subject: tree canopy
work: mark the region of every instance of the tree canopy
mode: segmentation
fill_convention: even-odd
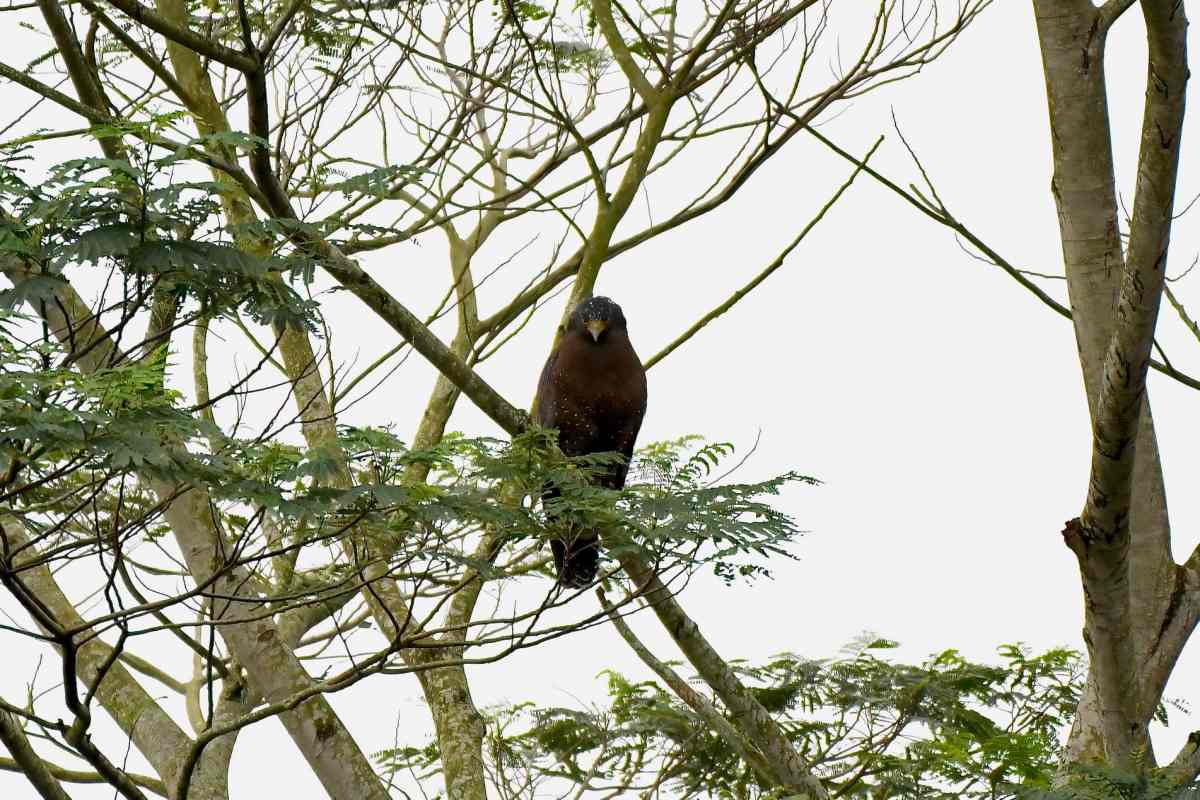
[[[69,797],[68,783],[99,783],[125,798],[228,799],[237,744],[274,720],[329,797],[375,800],[421,790],[459,800],[550,795],[775,798],[1180,796],[1200,773],[1200,736],[1169,760],[1154,757],[1148,725],[1167,716],[1166,680],[1199,618],[1194,563],[1172,560],[1162,478],[1145,389],[1148,369],[1195,385],[1153,342],[1174,204],[1187,65],[1182,4],[1143,0],[1151,79],[1132,215],[1118,218],[1101,65],[1106,33],[1132,2],[1033,4],[1044,60],[1068,305],[951,213],[907,140],[922,185],[888,177],[872,161],[882,141],[854,153],[821,128],[860,97],[918,77],[981,19],[990,2],[745,0],[664,5],[447,0],[437,2],[40,0],[1,9],[38,52],[0,59],[13,107],[0,138],[0,562],[5,636],[35,650],[46,663],[24,681],[26,696],[0,695],[1,768],[19,772],[43,798]],[[684,588],[701,573],[730,585],[763,581],[795,554],[804,519],[778,503],[783,491],[818,484],[819,465],[751,478],[718,419],[698,436],[641,442],[624,489],[596,485],[619,454],[566,457],[512,390],[506,353],[545,316],[565,320],[615,258],[686,239],[802,139],[844,159],[841,180],[802,188],[822,197],[812,214],[795,213],[788,241],[766,265],[735,264],[739,287],[716,307],[701,307],[680,287],[694,321],[643,362],[651,370],[780,271],[857,180],[879,183],[1074,323],[1094,438],[1087,500],[1063,532],[1082,575],[1088,660],[1069,650],[1003,646],[997,664],[976,663],[948,648],[915,665],[888,657],[894,643],[870,636],[828,661],[786,652],[756,665],[719,651],[687,609]],[[612,630],[653,679],[604,670],[608,701],[596,707],[477,706],[470,670],[600,625]],[[433,732],[428,745],[374,750],[336,697],[357,684],[388,688],[413,676],[426,708],[402,725]],[[556,586],[545,543],[573,524],[600,531],[604,555],[593,587]],[[659,657],[625,620],[651,614],[685,662]],[[395,409],[366,419],[356,407],[383,395]],[[470,405],[480,423],[455,431],[455,409]],[[416,396],[421,410],[409,419],[394,411]]]

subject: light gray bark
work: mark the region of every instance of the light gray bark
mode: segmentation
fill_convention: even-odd
[[[481,749],[483,721],[472,704],[462,666],[444,668],[455,676],[443,676],[442,680],[454,684],[460,691],[426,691],[426,698],[438,728],[447,787],[453,800],[475,800],[485,795]],[[349,489],[353,480],[348,466],[337,447],[336,418],[315,352],[306,333],[292,327],[278,331],[280,355],[287,370],[305,441],[310,448],[328,446],[337,458],[336,486]],[[229,131],[228,121],[215,96],[208,75],[194,50],[169,41],[168,50],[179,80],[193,105],[189,108],[202,133]],[[393,581],[385,577],[386,565],[374,552],[360,575],[367,587],[362,592],[381,631],[393,640],[412,623],[407,605]],[[222,196],[225,213],[233,225],[246,230],[257,219],[252,204],[239,187],[226,183]],[[181,27],[186,26],[186,7],[180,0],[158,0],[158,9],[165,19]],[[238,245],[254,253],[270,244],[252,241],[242,236]],[[468,708],[447,710],[447,704],[455,699]],[[351,544],[345,552],[351,560],[356,557]],[[455,724],[437,722],[441,717],[453,718]],[[465,736],[475,741],[473,747],[459,740]],[[218,154],[229,160],[233,154],[223,151]],[[460,717],[474,722],[462,726]],[[221,181],[222,175],[214,171],[214,179]]]
[[[166,505],[164,513],[195,583],[209,586],[223,600],[214,600],[212,616],[232,656],[245,668],[250,689],[270,702],[283,702],[296,693],[314,684],[292,651],[280,640],[273,621],[262,615],[263,603],[246,588],[252,585],[243,567],[227,565],[223,556],[224,544],[207,492],[200,488],[175,486],[156,479],[146,483]],[[280,720],[330,796],[338,800],[386,800],[387,794],[372,766],[324,697],[318,695],[279,715]],[[88,372],[117,359],[112,341],[93,319],[71,286],[64,282],[57,291],[55,303],[43,303],[36,311],[43,317],[52,335],[63,344],[93,343],[77,362],[80,369]],[[12,264],[7,262],[7,276],[17,283],[24,275]]]
[[[18,718],[6,710],[0,708],[0,741],[20,767],[23,773],[34,789],[43,800],[71,800],[69,796],[44,762],[32,748]]]
[[[250,580],[244,568],[225,564],[221,531],[216,527],[209,497],[200,489],[189,489],[168,504],[165,513],[192,578],[199,584],[211,584],[217,599],[212,600],[212,617],[230,653],[245,668],[250,688],[271,703],[282,702],[313,685],[313,680],[279,636],[273,621],[263,616],[263,602],[249,594]],[[333,800],[385,800],[389,797],[369,761],[324,696],[317,695],[278,715],[279,719],[325,789]],[[149,483],[161,501],[174,496],[181,488],[158,480]]]
[[[482,800],[486,795],[485,771],[482,758],[483,718],[474,706],[464,669],[460,664],[430,670],[418,669],[417,675],[435,724],[447,792],[450,800]],[[280,351],[290,378],[306,441],[310,447],[329,446],[337,459],[336,485],[348,489],[353,481],[348,465],[337,446],[336,421],[311,343],[306,334],[293,328],[280,332]],[[395,582],[386,575],[386,554],[372,547],[359,576],[366,586],[362,593],[381,632],[393,642],[401,636],[413,636],[419,632],[405,600]],[[453,655],[434,648],[414,648],[400,650],[401,658],[411,667],[451,659]],[[352,560],[357,557],[351,543],[347,543],[346,556]]]
[[[1048,96],[1054,168],[1053,184],[1077,343],[1094,433],[1092,472],[1083,514],[1067,526],[1064,539],[1079,558],[1086,602],[1085,637],[1091,657],[1089,678],[1067,748],[1067,764],[1101,762],[1128,767],[1134,747],[1149,747],[1147,725],[1166,682],[1162,669],[1146,670],[1148,662],[1174,661],[1185,638],[1177,623],[1182,581],[1171,555],[1166,501],[1145,380],[1163,278],[1173,201],[1187,67],[1182,4],[1152,0],[1142,3],[1150,42],[1147,95],[1128,262],[1121,249],[1103,64],[1107,28],[1130,4],[1113,1],[1098,9],[1086,0],[1033,0]]]
[[[192,740],[119,661],[111,665],[95,693],[96,699],[168,786],[173,786],[179,775],[180,765]],[[7,548],[20,552],[13,565],[20,569],[15,578],[50,613],[60,627],[84,629],[75,638],[83,643],[77,647],[76,669],[79,680],[89,689],[95,688],[98,672],[110,659],[113,648],[87,630],[85,621],[60,588],[46,565],[37,563],[38,551],[30,546],[30,540],[19,521],[10,516],[0,519]],[[201,761],[193,779],[192,800],[224,800],[228,797],[226,781],[227,760],[223,762],[215,753]]]

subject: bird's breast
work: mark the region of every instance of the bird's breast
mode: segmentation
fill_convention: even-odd
[[[554,373],[555,382],[561,386],[581,390],[572,394],[613,401],[645,394],[645,381],[636,358],[619,360],[602,356],[592,356],[556,366]]]

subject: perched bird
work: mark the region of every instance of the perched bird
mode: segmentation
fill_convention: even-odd
[[[590,297],[576,306],[542,371],[538,387],[535,418],[540,426],[557,429],[560,449],[567,457],[609,452],[621,453],[625,459],[599,478],[600,485],[613,489],[623,488],[634,446],[646,410],[647,388],[645,371],[629,340],[626,321],[620,307],[608,297]],[[576,532],[561,540],[551,540],[558,581],[564,586],[578,588],[586,586],[595,578],[599,560],[597,532],[593,530]],[[550,486],[543,496],[543,502],[559,494]]]

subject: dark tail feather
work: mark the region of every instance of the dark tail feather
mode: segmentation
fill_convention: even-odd
[[[578,528],[560,519],[559,524],[566,529],[567,538],[550,540],[555,565],[558,584],[564,587],[577,589],[589,586],[595,578],[599,565],[599,536],[596,529],[580,532]],[[543,489],[542,502],[544,509],[548,501],[561,496],[559,490],[548,482]],[[547,522],[554,521],[554,517],[547,512]]]
[[[591,584],[598,572],[599,560],[598,535],[593,531],[577,534],[569,543],[556,539],[550,541],[559,584],[568,588],[584,588]]]

